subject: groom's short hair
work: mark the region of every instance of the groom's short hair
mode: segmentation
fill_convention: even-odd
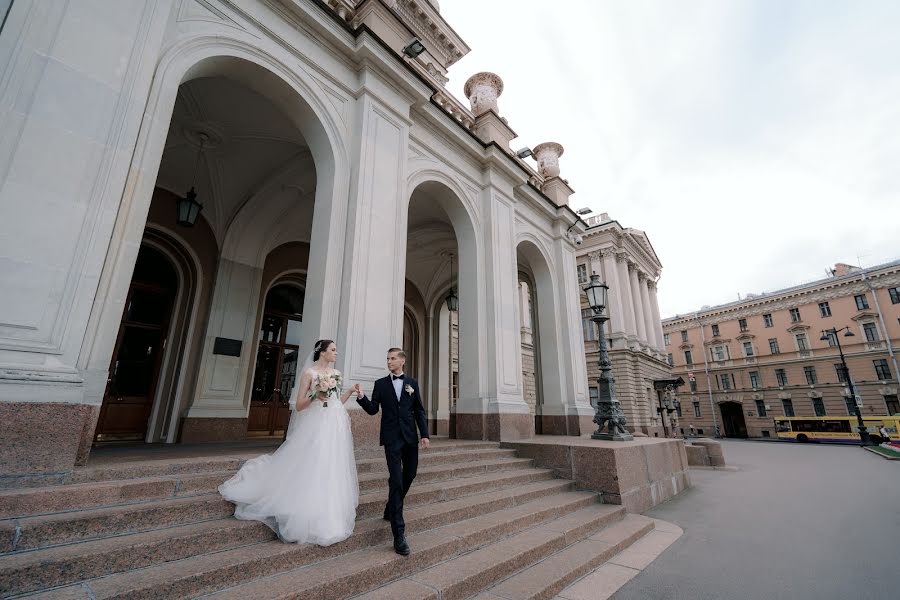
[[[401,348],[393,347],[388,350],[389,355],[391,353],[395,353],[401,358],[406,359],[407,357],[405,351]]]

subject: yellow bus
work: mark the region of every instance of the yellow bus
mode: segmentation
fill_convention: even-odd
[[[776,432],[779,439],[801,442],[832,442],[859,443],[859,428],[856,416],[825,416],[821,417],[782,417],[774,419]],[[864,416],[863,421],[873,442],[896,441],[900,438],[900,416]],[[890,440],[883,439],[880,431],[883,426],[886,430]]]

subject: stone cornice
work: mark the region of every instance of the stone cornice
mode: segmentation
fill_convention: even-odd
[[[663,320],[663,328],[696,321],[698,317],[705,324],[719,323],[744,317],[760,315],[796,307],[855,295],[868,292],[871,290],[859,272],[843,278],[822,280],[771,294],[747,299],[742,301],[668,318]],[[883,272],[865,273],[868,280],[878,289],[900,286],[900,263],[892,263],[883,268]]]
[[[428,41],[432,47],[438,50],[444,67],[448,68],[471,50],[462,39],[431,4],[424,0],[382,0],[386,5],[394,10],[402,18],[404,23],[422,39]]]

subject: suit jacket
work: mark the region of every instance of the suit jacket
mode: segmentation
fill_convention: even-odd
[[[391,375],[375,381],[371,399],[365,397],[357,398],[357,402],[368,414],[373,415],[377,414],[380,406],[382,413],[380,436],[380,446],[401,440],[409,444],[415,444],[419,440],[415,430],[417,425],[422,438],[429,438],[426,416],[417,381],[405,375],[399,401],[396,396]],[[406,391],[407,385],[413,389],[412,395]]]

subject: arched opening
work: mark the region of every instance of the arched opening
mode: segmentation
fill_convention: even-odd
[[[164,441],[191,441],[236,440],[246,436],[252,407],[263,401],[255,384],[259,316],[264,300],[259,294],[266,257],[274,248],[296,241],[309,246],[304,265],[313,294],[305,293],[302,343],[317,337],[322,329],[336,330],[337,305],[324,299],[335,296],[341,279],[324,275],[342,264],[343,244],[333,244],[344,223],[337,225],[346,203],[347,165],[329,104],[295,67],[287,68],[261,52],[238,43],[182,48],[161,62],[152,88],[140,144],[131,168],[120,218],[123,236],[111,250],[95,305],[96,320],[89,345],[88,363],[119,353],[119,342],[111,342],[111,313],[130,292],[130,271],[137,257],[132,251],[153,219],[167,221],[163,228],[184,235],[190,251],[202,256],[213,246],[212,271],[202,274],[211,287],[198,298],[204,307],[180,326],[195,329],[198,345],[183,363],[174,387],[180,399],[170,417],[182,426],[171,428]],[[193,228],[174,223],[175,201],[193,186],[204,209]],[[279,340],[280,382],[287,386],[285,364],[291,364],[287,338]],[[281,413],[268,414],[265,420],[254,409],[253,422],[267,420],[268,431],[277,430]],[[212,244],[190,238],[197,230],[210,231]],[[166,202],[163,218],[156,201]]]
[[[172,315],[179,288],[179,276],[171,260],[160,250],[144,243],[139,251],[120,324],[110,366],[109,375],[94,436],[95,442],[128,441],[143,441],[147,435],[151,413],[156,395]]]
[[[723,402],[718,405],[722,416],[723,430],[725,437],[734,438],[747,438],[748,434],[744,416],[742,404],[738,402]]]
[[[434,181],[427,181],[415,187],[410,198],[406,260],[406,278],[422,299],[422,308],[426,308],[430,326],[423,329],[426,338],[419,343],[428,350],[427,364],[419,368],[425,383],[421,388],[428,391],[427,410],[435,433],[469,438],[470,432],[457,432],[457,413],[480,416],[485,412],[478,393],[477,276],[477,247],[473,222],[460,197],[445,184]],[[450,311],[446,298],[452,292],[457,299],[456,310]]]
[[[304,288],[294,283],[280,283],[271,288],[266,295],[251,389],[247,431],[249,435],[258,435],[270,436],[284,433],[290,417],[288,403],[300,363],[299,349],[301,340],[301,329],[304,295]]]
[[[567,414],[567,408],[559,398],[561,386],[560,343],[556,323],[556,302],[553,277],[547,258],[535,242],[526,239],[517,245],[517,259],[519,270],[520,322],[524,393],[528,403],[529,379],[533,382],[533,410],[536,433],[555,435],[566,435],[577,425]]]

